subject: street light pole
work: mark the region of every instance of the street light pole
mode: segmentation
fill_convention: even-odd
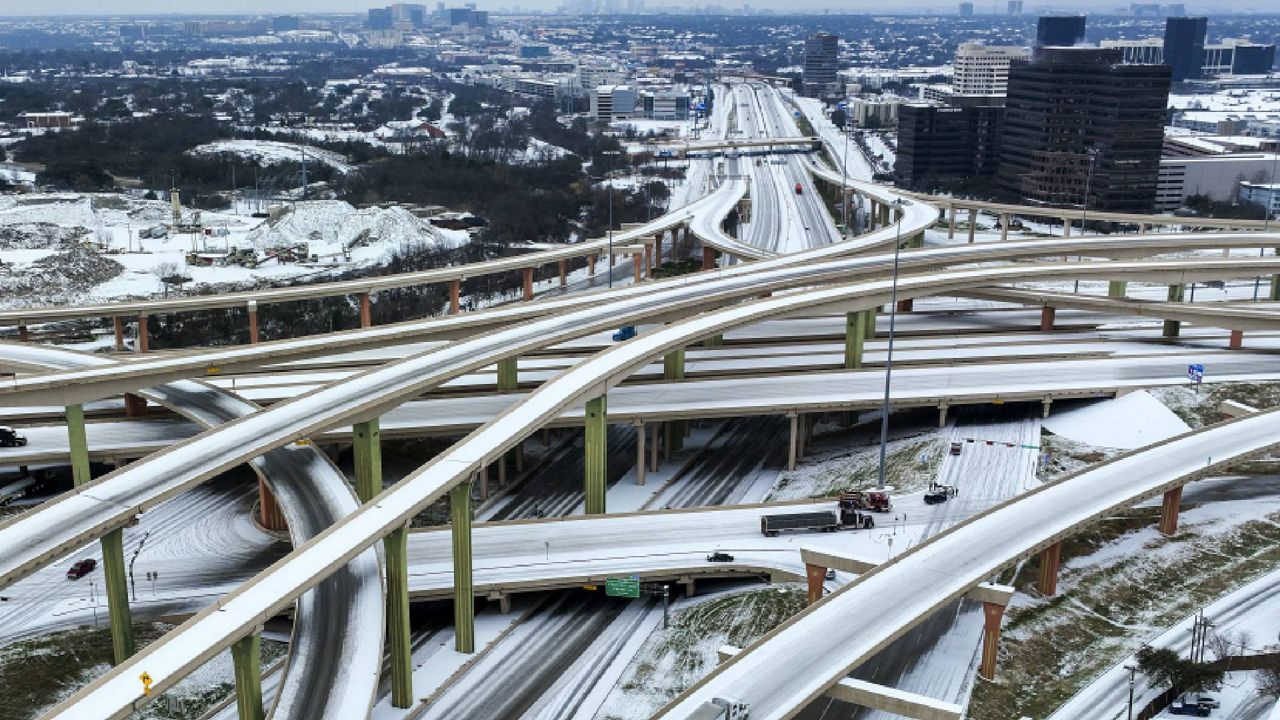
[[[1083,200],[1082,219],[1080,233],[1082,237],[1086,233],[1087,216],[1091,183],[1097,151],[1095,147],[1087,150],[1089,161]],[[1079,293],[1079,279],[1074,280],[1074,292]],[[1064,220],[1069,225],[1070,221]]]
[[[128,571],[129,576],[130,590],[133,601],[137,601],[136,584],[135,584],[133,571],[135,562],[151,532],[147,531],[142,538],[130,559]]]
[[[1133,720],[1133,703],[1134,697],[1135,675],[1137,669],[1137,665],[1125,665],[1124,668],[1129,671],[1129,678],[1128,685],[1129,689],[1128,706],[1128,716],[1127,720]]]
[[[889,421],[889,410],[892,364],[896,321],[897,291],[901,234],[901,225],[903,214],[902,209],[907,203],[899,197],[889,204],[898,211],[891,292],[890,313],[890,322],[884,393],[882,407],[882,415],[877,488],[883,490],[886,484],[886,450]]]
[[[611,179],[612,171],[615,169],[611,161],[609,171],[605,176],[608,187],[608,247],[609,257],[607,273],[608,273],[608,287],[611,288],[613,283],[613,223],[613,187]],[[620,151],[602,151],[601,155],[614,156],[619,155]]]

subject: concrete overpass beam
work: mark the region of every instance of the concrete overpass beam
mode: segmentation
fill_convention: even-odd
[[[1040,332],[1051,332],[1054,328],[1056,317],[1056,308],[1047,305],[1042,307],[1040,323]]]
[[[460,293],[461,279],[449,280],[449,314],[454,315],[459,314],[460,310]]]
[[[114,347],[117,352],[122,352],[124,349],[124,326],[123,319],[116,315],[112,320],[114,339]]]
[[[393,707],[409,708],[413,701],[409,611],[407,545],[408,529],[401,526],[383,538],[386,582],[387,643],[389,647],[389,670],[391,677]],[[454,487],[450,493],[450,506],[454,516],[453,541],[455,647],[458,652],[471,652],[474,634],[472,618],[474,601],[471,592],[470,515],[470,482]],[[461,509],[466,516],[464,525],[465,547],[459,548],[459,531],[456,520],[458,510],[454,492],[463,487],[466,498],[466,505]]]
[[[1167,297],[1168,302],[1183,302],[1186,288],[1184,284],[1169,285]],[[1180,333],[1181,322],[1177,320],[1165,320],[1163,323],[1163,329],[1162,334],[1166,337],[1177,337]]]
[[[450,489],[450,501],[454,583],[454,614],[456,639],[455,648],[458,652],[474,653],[474,606],[472,536],[472,482],[468,480]],[[406,670],[410,669],[408,659],[409,641],[407,590],[406,581],[404,594],[406,601],[404,614],[405,626],[403,634],[406,654]],[[407,537],[407,528],[398,531]],[[405,577],[407,582],[407,563]]]
[[[1127,282],[1122,280],[1113,280],[1109,282],[1108,289],[1108,297],[1113,298],[1125,298],[1127,291]]]
[[[1243,341],[1243,330],[1238,329],[1230,330],[1230,333],[1228,349],[1233,350],[1238,350],[1242,349]]]
[[[585,512],[589,515],[606,513],[607,474],[607,396],[602,395],[587,401],[585,409],[585,440],[584,444],[585,486]]]
[[[1182,492],[1182,486],[1178,486],[1165,492],[1163,497],[1161,513],[1159,524],[1159,531],[1166,536],[1171,536],[1176,533],[1178,524]]]
[[[863,353],[865,342],[865,322],[866,316],[865,311],[846,312],[844,360],[844,369],[860,369],[863,364]]]
[[[257,306],[257,302],[251,299],[247,304],[248,328],[249,340],[250,344],[255,344],[259,343],[260,339]]]
[[[967,242],[971,244],[975,242],[975,237],[977,221],[977,208],[970,208],[969,213],[969,221]]]
[[[533,274],[534,268],[528,267],[522,269],[523,300],[529,301],[533,299]],[[612,256],[611,258],[611,267],[612,265]]]
[[[647,461],[646,448],[646,432],[644,422],[637,419],[633,423],[636,439],[636,447],[635,484],[638,486],[644,486],[646,481],[646,465]]]
[[[103,559],[103,567],[113,648],[113,660],[115,665],[120,665],[134,654],[134,641],[132,632],[126,569],[123,551],[123,528],[116,528],[103,536],[100,542]]]
[[[1061,542],[1056,542],[1040,552],[1039,582],[1038,587],[1043,597],[1054,597],[1056,593],[1061,557]]]
[[[371,304],[370,295],[367,291],[357,295],[359,303],[359,319],[361,328],[368,328],[372,326],[371,313]]]
[[[236,703],[239,720],[261,720],[265,719],[261,682],[261,649],[260,634],[256,632],[232,643],[231,650],[234,670]]]
[[[807,604],[811,605],[819,601],[823,597],[825,576],[827,568],[821,565],[806,563],[807,594],[806,597]]]
[[[148,316],[144,314],[140,314],[137,319],[137,335],[135,339],[135,352],[141,353],[145,353],[149,351],[149,339]]]
[[[377,418],[353,424],[353,456],[356,478],[356,494],[362,504],[370,501],[382,491],[382,470],[380,444],[380,422]]]

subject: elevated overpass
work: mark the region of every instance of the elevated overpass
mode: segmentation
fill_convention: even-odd
[[[578,400],[601,397],[631,371],[654,357],[729,328],[801,310],[872,307],[888,300],[891,290],[889,281],[874,281],[854,285],[810,290],[739,305],[682,321],[622,343],[577,365],[454,446],[224,599],[218,607],[205,611],[57,707],[50,717],[70,717],[78,708],[93,707],[107,717],[121,717],[142,699],[134,677],[141,666],[165,668],[154,676],[159,692],[222,648],[241,637],[370,544],[403,525],[411,517],[455,487],[466,487],[466,493],[450,493],[455,500],[470,496],[469,483],[481,465],[511,449],[520,440]],[[316,410],[323,407],[329,424],[381,405],[383,396],[404,383],[393,379],[403,373],[421,374],[414,361],[404,361],[264,412],[252,418],[150,457],[113,475],[117,478],[139,477],[155,482],[154,471],[169,464],[168,473],[198,478],[210,461],[203,460],[186,470],[175,454],[207,459],[213,452],[226,453],[224,461],[238,463],[241,456],[310,432]],[[1007,282],[1014,278],[1105,277],[1179,283],[1259,270],[1280,271],[1280,261],[1251,259],[1247,262],[1229,260],[1087,263],[1024,266],[939,272],[900,280],[898,292],[904,296],[954,292],[971,286]],[[44,561],[37,537],[13,546],[33,549],[4,564],[3,575],[7,580]],[[455,591],[470,596],[469,522],[460,527],[455,513],[455,546],[466,548],[465,576],[455,572]],[[500,338],[510,347],[515,339],[505,331],[452,345],[447,352],[458,353]],[[354,407],[339,400],[341,388],[359,393],[362,400]],[[0,537],[9,542],[22,523],[0,526]],[[67,505],[57,500],[32,515],[50,517],[49,509]],[[601,449],[588,443],[588,468]],[[588,510],[593,492],[589,473]],[[589,436],[596,419],[587,422]]]

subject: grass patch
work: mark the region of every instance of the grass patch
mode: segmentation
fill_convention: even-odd
[[[652,276],[656,279],[662,279],[695,273],[701,270],[701,261],[693,259],[684,259],[673,261],[666,261],[652,271]]]
[[[782,472],[770,494],[769,500],[831,497],[844,492],[873,489],[877,483],[879,463],[878,434],[872,444],[833,454],[827,454],[808,459],[794,471]],[[948,443],[938,432],[931,431],[924,434],[889,441],[886,454],[886,483],[895,488],[895,493],[900,494],[923,490],[935,479]]]
[[[1230,400],[1246,404],[1259,409],[1265,409],[1280,405],[1280,383],[1223,383],[1201,386],[1198,390],[1188,386],[1177,386],[1152,389],[1148,391],[1194,429],[1220,422],[1223,418],[1219,410],[1222,402]],[[1211,366],[1206,369],[1211,371]]]

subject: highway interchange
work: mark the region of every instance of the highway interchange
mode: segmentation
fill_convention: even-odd
[[[707,339],[883,305],[893,290],[885,275],[894,241],[917,235],[939,218],[937,210],[917,200],[901,209],[901,222],[841,242],[813,179],[846,182],[805,155],[785,154],[781,165],[744,156],[696,160],[715,188],[695,205],[629,232],[636,239],[689,223],[693,236],[724,253],[719,271],[591,293],[599,303],[582,303],[581,294],[343,334],[341,348],[375,354],[365,365],[328,373],[287,369],[287,364],[334,355],[330,338],[300,339],[220,351],[168,354],[126,362],[76,360],[76,354],[6,343],[0,357],[14,367],[63,369],[18,378],[0,399],[8,406],[63,405],[137,391],[213,430],[157,419],[124,421],[89,443],[104,458],[143,458],[1,526],[0,582],[18,591],[79,546],[142,515],[143,524],[189,490],[244,462],[254,462],[283,503],[295,550],[135,657],[58,706],[50,717],[124,717],[140,700],[136,672],[145,667],[160,691],[300,598],[313,604],[345,596],[339,610],[296,610],[300,620],[320,613],[324,630],[298,623],[277,717],[350,717],[375,694],[382,619],[373,543],[545,426],[580,427],[584,403],[607,393],[609,419],[622,423],[861,410],[877,407],[880,372],[832,370],[844,358],[839,344],[798,357],[781,345],[747,354],[736,344],[695,357],[692,346]],[[661,716],[686,717],[715,696],[747,701],[755,718],[790,717],[899,636],[1004,567],[1111,509],[1135,502],[1272,447],[1278,419],[1265,413],[1178,439],[1026,494],[1014,487],[994,506],[936,535],[921,507],[919,535],[934,538],[859,577],[709,675],[663,710]],[[755,509],[594,517],[474,528],[474,592],[503,594],[568,587],[623,573],[675,579],[725,571],[800,578],[804,564],[758,534]],[[1193,250],[1280,244],[1275,234],[1223,232],[1020,241],[904,250],[898,297],[956,294],[992,285],[1085,278],[1176,284],[1280,272],[1275,260],[1200,257],[1056,262],[1061,257],[1139,258]],[[1110,395],[1129,388],[1173,383],[1195,350],[1166,348],[1130,335],[1018,348],[1055,364],[1051,379],[1034,363],[998,365],[1008,349],[990,340],[962,349],[913,337],[895,348],[896,358],[921,365],[895,371],[895,403],[928,407]],[[471,434],[361,507],[333,464],[302,438],[340,443],[353,422],[381,415],[386,435]],[[1144,314],[1195,312],[1210,328],[1186,331],[1190,341],[1222,353],[1214,381],[1274,379],[1271,332],[1280,322],[1270,309],[1163,308],[1153,305]],[[761,85],[738,85],[717,110],[717,128],[745,134],[799,135],[779,94]],[[454,587],[448,539],[438,532],[412,533],[410,594],[424,598],[450,598]],[[4,454],[28,463],[64,461],[66,434],[33,428],[31,447]],[[494,362],[519,355],[520,381],[533,392],[491,395]],[[656,380],[655,360],[685,346],[688,378],[679,388]],[[252,389],[191,379],[273,365]],[[738,240],[723,233],[719,221],[745,196],[751,199],[750,219]],[[708,536],[734,545],[738,566],[712,569],[704,559]],[[1081,492],[1097,498],[1073,514],[1051,513],[1056,493]],[[521,562],[511,549],[537,550],[551,541],[567,549],[552,563]],[[849,176],[859,203],[892,201],[894,192]],[[610,436],[609,465],[616,477],[636,442]],[[601,344],[600,335],[632,321],[643,326],[634,341]],[[1248,352],[1225,351],[1225,331],[1248,329]],[[307,520],[295,514],[297,506],[328,506],[330,515]],[[301,491],[329,493],[324,503],[289,495],[290,482]],[[905,602],[891,587],[936,587]],[[676,508],[706,504],[705,494],[667,502]],[[198,410],[219,404],[239,408],[200,418]],[[287,470],[269,468],[273,454],[288,453]],[[880,348],[869,340],[866,362],[878,365]],[[604,553],[624,536],[632,553]],[[938,359],[966,356],[968,365],[939,366]],[[552,510],[581,512],[577,498]],[[1141,476],[1126,470],[1126,462],[1148,468]]]

